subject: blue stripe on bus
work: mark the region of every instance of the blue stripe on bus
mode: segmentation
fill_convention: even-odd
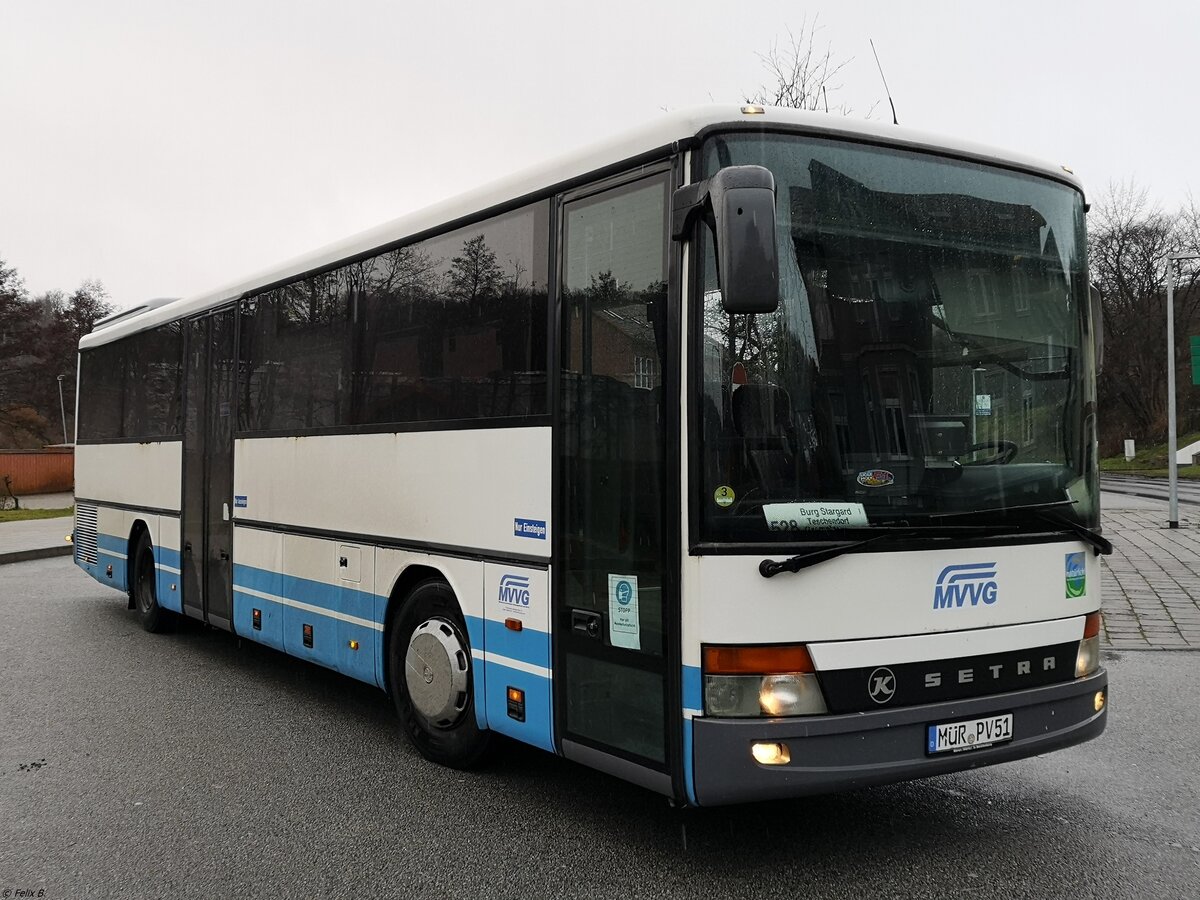
[[[482,659],[472,658],[472,682],[476,701],[474,705],[477,726],[482,729],[488,729],[488,712],[486,704],[486,693],[486,668]],[[484,646],[484,635],[485,631],[483,619],[473,616],[466,616],[465,621],[468,633],[468,640],[474,652],[481,652]]]
[[[279,573],[242,564],[235,564],[233,574],[235,587],[258,591],[293,600],[332,611],[354,616],[372,622],[379,622],[383,609],[374,593]]]
[[[179,550],[153,546],[156,569],[156,599],[160,607],[178,613],[182,613],[182,578],[180,573],[162,570],[163,566],[179,570],[181,565]]]
[[[703,711],[703,698],[701,672],[699,667],[684,665],[682,673],[682,695],[684,708],[699,711]]]
[[[332,613],[346,614],[371,623],[382,623],[389,597],[236,563],[233,568],[233,623],[236,634],[386,689],[382,676],[383,633],[375,627],[339,620]],[[551,686],[548,675],[534,674],[496,662],[473,661],[475,695],[485,700],[475,705],[479,727],[487,727],[554,753]],[[532,628],[513,632],[500,623],[466,616],[468,639],[473,647],[546,670],[550,668],[550,635]],[[77,560],[77,564],[101,583],[125,589],[127,540],[111,535],[98,535],[98,547],[109,552],[114,576],[110,579],[103,573],[109,563],[90,564]],[[182,613],[182,575],[158,569],[156,586],[159,603],[163,608]],[[507,714],[507,688],[511,686],[526,691],[526,720],[520,723]],[[154,547],[156,565],[181,570],[179,550]],[[316,608],[305,610],[247,592],[251,590]],[[303,647],[303,625],[313,625],[313,648]],[[261,610],[261,630],[253,629],[253,609]],[[358,641],[359,650],[350,650],[350,640]]]
[[[128,543],[127,539],[101,533],[97,533],[97,563],[88,563],[79,559],[77,546],[75,552],[75,563],[101,584],[123,591],[128,591],[127,553]],[[106,573],[109,566],[113,567],[111,577]]]
[[[120,555],[122,557],[126,557],[129,550],[129,543],[127,538],[115,536],[103,533],[97,533],[97,545],[99,549]]]
[[[348,622],[311,610],[300,609],[272,600],[246,594],[234,586],[234,626],[238,635],[267,645],[295,657],[333,669],[357,680],[378,686],[375,661],[380,649],[382,634],[370,626]],[[312,647],[304,646],[304,625],[312,627]],[[260,609],[262,630],[253,629],[253,609]],[[351,647],[351,641],[357,642],[358,650]]]
[[[156,546],[154,549],[156,564],[177,569],[181,568],[181,561],[180,552],[174,549]]]
[[[234,564],[233,622],[236,633],[289,654],[336,670],[356,679],[382,687],[382,633],[371,625],[344,621],[332,614],[339,613],[375,624],[387,601],[370,592],[325,583],[242,564]],[[300,609],[270,598],[249,594],[247,589],[306,604],[314,609]],[[304,647],[303,630],[305,625],[312,626],[312,647]],[[253,609],[260,609],[260,630],[253,627]],[[358,649],[352,649],[350,641],[357,641]]]
[[[469,640],[475,651],[485,650],[489,654],[495,654],[516,661],[546,669],[550,668],[550,637],[548,633],[529,628],[516,633],[505,628],[502,622],[488,621],[469,615],[466,619]],[[497,688],[489,689],[496,682],[490,677],[495,666],[507,672],[519,671],[503,665],[475,659],[473,682],[476,697],[485,699],[475,704],[477,724],[482,728],[490,727],[523,740],[527,729],[508,717],[506,695],[503,689],[509,685],[523,688],[524,678],[521,684],[506,682]],[[553,751],[552,738],[549,745],[537,744]],[[547,676],[529,675],[534,678]]]
[[[495,654],[545,669],[550,669],[550,637],[548,633],[533,629],[523,628],[520,632],[507,629],[502,621],[487,620],[485,624],[484,646],[488,654]]]
[[[488,661],[486,667],[485,703],[489,727],[495,731],[550,752],[555,752],[553,738],[551,684],[549,678],[509,667],[496,662]],[[524,691],[525,707],[525,721],[521,722],[509,716],[507,706],[507,690],[510,686]]]
[[[684,665],[682,669],[682,689],[683,705],[686,710],[703,711],[703,692],[701,671],[699,667]],[[694,775],[693,719],[685,714],[683,721],[683,741],[684,785],[689,802],[696,806]]]

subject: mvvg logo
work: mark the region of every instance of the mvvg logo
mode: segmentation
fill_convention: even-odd
[[[511,574],[505,574],[500,578],[499,593],[499,602],[511,606],[529,607],[531,601],[530,586],[530,577]]]
[[[980,601],[989,606],[997,601],[998,587],[995,580],[996,566],[994,562],[946,566],[939,575],[935,587],[933,602],[933,609],[961,608],[968,600],[971,606],[977,606]]]

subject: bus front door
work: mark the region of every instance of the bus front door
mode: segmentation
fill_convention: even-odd
[[[564,755],[666,793],[671,792],[668,758],[668,641],[663,608],[674,608],[665,576],[665,424],[670,411],[663,394],[664,312],[667,300],[667,221],[669,172],[661,171],[646,177],[569,194],[560,209],[561,264],[558,293],[561,335],[557,454],[558,513],[556,522],[555,643],[556,717]]]
[[[183,445],[182,538],[181,564],[184,613],[227,630],[231,628],[232,610],[233,417],[234,383],[236,374],[233,309],[226,309],[187,321]]]

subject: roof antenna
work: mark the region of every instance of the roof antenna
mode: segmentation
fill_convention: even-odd
[[[893,124],[898,125],[898,121],[894,104],[878,56],[873,43],[873,39],[869,39],[870,44],[881,76],[893,115]]]

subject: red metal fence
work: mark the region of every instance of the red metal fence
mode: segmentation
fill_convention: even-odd
[[[72,491],[74,484],[74,451],[72,447],[59,447],[40,450],[0,450],[0,492],[2,492],[4,476],[11,478],[11,492],[16,495]]]

